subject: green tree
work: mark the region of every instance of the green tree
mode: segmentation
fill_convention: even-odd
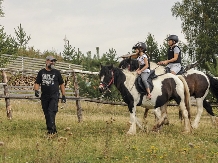
[[[15,54],[17,52],[18,46],[14,38],[9,35],[7,35],[4,31],[4,27],[1,27],[0,30],[0,54]]]
[[[79,47],[77,51],[76,52],[75,47],[73,48],[69,41],[70,40],[65,39],[64,51],[63,52],[64,60],[69,62],[73,64],[80,64],[78,65],[82,64],[82,61],[84,57],[84,55],[79,49]]]
[[[31,38],[30,36],[27,36],[26,32],[24,30],[21,25],[22,24],[19,25],[17,30],[14,28],[16,36],[17,43],[19,48],[27,49],[26,48],[26,46]]]
[[[167,59],[167,52],[169,47],[167,42],[165,39],[163,42],[163,45],[160,45],[160,50],[159,48],[160,56],[160,60],[158,61],[165,60]]]
[[[150,34],[152,33],[149,33],[145,42],[147,46],[147,53],[148,53],[150,57],[150,61],[156,62],[160,61],[160,55],[158,47],[158,44],[155,40],[153,35]]]
[[[113,49],[109,49],[109,52],[104,53],[102,57],[101,58],[101,63],[105,65],[111,65],[109,64],[117,65],[117,61],[118,61],[116,50],[112,48]]]
[[[0,27],[0,67],[4,67],[5,65],[5,63],[6,65],[12,56],[13,59],[14,57],[14,55],[17,51],[17,46],[16,41],[12,37],[7,35],[4,31],[4,27],[2,27],[1,29]],[[11,57],[3,57],[1,54],[11,54]]]
[[[69,40],[66,40],[65,42],[64,49],[63,54],[62,52],[65,61],[72,61],[73,59],[73,58],[75,51],[75,46],[73,49],[72,44],[71,46]]]
[[[173,16],[179,17],[182,21],[182,29],[188,42],[187,46],[189,50],[188,51],[189,55],[192,59],[196,59],[197,61],[201,61],[203,58],[204,60],[212,62],[215,67],[216,67],[216,59],[215,55],[218,51],[218,9],[217,11],[218,5],[217,0],[196,0],[192,1],[188,0],[184,0],[181,2],[176,2],[174,6],[171,8]],[[208,68],[205,63],[206,62],[200,62],[200,64],[199,64],[201,68],[207,69]]]
[[[0,17],[3,17],[4,15],[3,9],[2,8],[2,4],[3,0],[0,0]]]
[[[206,63],[205,63],[207,67],[207,68],[210,72],[211,73],[215,76],[218,77],[218,64],[215,68],[214,65],[210,62],[206,61]],[[218,58],[216,55],[216,60],[218,63]]]

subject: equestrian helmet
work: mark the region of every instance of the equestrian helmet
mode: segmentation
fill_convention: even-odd
[[[171,35],[167,38],[167,42],[168,40],[172,40],[176,42],[174,43],[178,43],[179,40],[177,35]]]
[[[140,42],[136,43],[132,48],[132,49],[141,48],[142,48],[142,50],[143,52],[147,50],[147,48],[145,44],[146,43]]]

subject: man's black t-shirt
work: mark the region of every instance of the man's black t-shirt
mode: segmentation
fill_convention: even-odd
[[[50,70],[52,71],[47,71],[45,68],[39,71],[36,79],[36,83],[41,85],[42,97],[45,96],[50,96],[54,94],[59,93],[59,85],[63,84],[64,82],[62,77],[60,71],[59,71],[55,69]]]

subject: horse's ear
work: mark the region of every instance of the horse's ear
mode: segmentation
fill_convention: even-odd
[[[100,70],[103,66],[100,62]]]

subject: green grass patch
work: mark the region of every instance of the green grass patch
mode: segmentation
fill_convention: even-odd
[[[209,117],[204,111],[199,128],[188,134],[182,134],[183,126],[178,118],[178,108],[169,107],[168,112],[170,121],[170,125],[163,127],[160,133],[146,132],[137,129],[137,134],[133,136],[126,134],[129,128],[129,113],[127,107],[123,106],[114,106],[83,102],[81,104],[83,111],[83,123],[78,123],[76,112],[76,106],[74,101],[68,101],[64,108],[59,110],[56,121],[57,121],[58,136],[51,139],[47,137],[44,116],[41,107],[40,102],[23,100],[11,100],[13,112],[13,120],[8,120],[6,116],[5,107],[0,110],[0,131],[1,129],[0,140],[4,144],[0,146],[0,162],[7,163],[27,162],[32,163],[98,163],[107,162],[127,163],[164,162],[191,162],[217,162],[218,158],[218,129],[213,126]],[[151,129],[154,123],[154,115],[150,111],[147,120],[148,129]],[[142,120],[144,108],[138,107],[137,112],[138,117]]]

